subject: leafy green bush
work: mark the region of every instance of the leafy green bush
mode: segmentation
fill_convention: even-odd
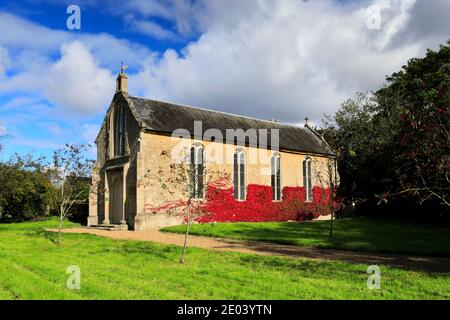
[[[50,214],[53,201],[56,194],[56,190],[44,168],[39,161],[33,160],[30,156],[23,158],[17,156],[5,163],[0,163],[0,221],[5,222],[30,220],[38,216],[45,216]]]

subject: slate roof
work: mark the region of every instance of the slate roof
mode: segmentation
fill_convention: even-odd
[[[194,131],[194,121],[202,121],[202,126],[203,132],[210,128],[216,128],[220,130],[224,138],[226,137],[226,129],[242,129],[245,131],[248,129],[268,129],[267,147],[270,147],[270,129],[279,129],[279,146],[280,150],[288,150],[334,156],[334,154],[328,146],[320,136],[308,127],[300,127],[282,124],[276,122],[231,114],[194,107],[159,101],[137,97],[128,96],[127,99],[131,110],[142,129],[149,131],[170,134],[175,130],[181,128],[189,130],[193,135]]]

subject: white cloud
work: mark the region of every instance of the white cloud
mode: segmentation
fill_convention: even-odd
[[[9,13],[0,11],[0,30],[8,30],[8,32],[0,32],[0,46],[14,51],[15,58],[14,63],[15,68],[21,70],[28,70],[32,67],[34,68],[50,63],[49,55],[57,53],[63,44],[79,41],[83,43],[92,53],[103,67],[114,69],[118,69],[121,61],[126,61],[128,65],[139,68],[142,64],[152,53],[147,47],[134,43],[124,39],[119,39],[106,33],[91,34],[87,33],[75,33],[68,31],[55,30],[40,25]]]
[[[144,63],[155,55],[152,51],[142,45],[125,40],[116,38],[106,33],[102,33],[98,34],[83,34],[77,39],[86,46],[101,66],[118,72],[122,61],[126,62],[128,66],[135,68],[141,68]]]
[[[411,24],[415,17],[411,14],[417,0],[386,0],[366,1],[345,5],[338,5],[334,2],[282,0],[266,1],[249,1],[239,2],[207,2],[203,14],[207,16],[202,22],[206,24],[205,31],[198,40],[188,45],[181,55],[172,50],[167,50],[157,62],[147,64],[139,74],[130,77],[130,91],[145,96],[170,100],[265,118],[276,118],[288,122],[301,122],[306,114],[318,122],[323,114],[334,112],[343,100],[353,96],[357,91],[376,90],[384,83],[385,76],[396,71],[413,56],[425,55],[426,44],[416,40],[396,45],[406,25]],[[374,4],[382,8],[382,23],[380,31],[367,29],[367,7]]]
[[[450,7],[450,1],[446,0],[436,0],[430,1],[418,0],[410,11],[410,17],[407,22],[399,33],[395,38],[395,45],[402,45],[407,42],[412,42],[417,41],[426,45],[429,46],[435,47],[437,43],[442,42],[442,39],[449,39],[450,21],[449,17]]]
[[[8,49],[17,73],[6,81],[0,81],[0,92],[25,91],[35,93],[66,110],[77,111],[81,114],[99,111],[107,105],[114,92],[114,74],[107,70],[115,70],[122,60],[139,72],[130,74],[129,90],[132,94],[209,107],[231,112],[266,118],[276,118],[291,123],[302,122],[306,115],[318,122],[324,113],[334,112],[343,100],[354,95],[357,91],[374,90],[383,84],[385,76],[399,69],[410,57],[423,55],[426,48],[446,41],[448,1],[435,0],[432,5],[423,0],[363,0],[356,2],[277,0],[183,1],[129,0],[119,8],[114,4],[112,14],[137,18],[134,23],[128,19],[129,27],[157,38],[166,39],[176,36],[200,33],[200,37],[185,47],[180,54],[170,49],[159,55],[140,45],[105,34],[76,34],[46,28],[6,13],[0,13],[0,26],[11,32],[0,34],[0,45]],[[382,9],[381,30],[367,29],[367,8],[375,4]],[[155,17],[171,21],[174,25],[169,31],[151,21]],[[57,62],[51,61],[49,51],[54,56],[63,47]],[[96,0],[89,0],[89,5],[95,6]]]
[[[83,129],[82,134],[83,142],[86,143],[93,145],[96,138],[98,134],[100,129],[100,125],[97,124],[87,123],[82,126]]]
[[[29,69],[14,75],[0,82],[0,92],[24,92],[29,96],[34,94],[34,97],[29,97],[24,101],[24,97],[19,101],[10,102],[6,108],[11,108],[18,103],[32,103],[31,100],[44,99],[48,101],[70,115],[78,114],[83,115],[97,113],[103,110],[109,103],[114,92],[115,85],[113,74],[107,69],[100,67],[98,62],[88,49],[86,45],[79,41],[62,44],[59,60],[52,62],[48,61],[42,64],[30,65]]]
[[[126,2],[124,10],[126,10],[138,12],[143,15],[146,16],[162,17],[168,19],[170,19],[174,16],[167,4],[169,1],[165,4],[160,1],[156,0],[131,0]]]
[[[87,48],[80,41],[76,41],[72,43],[63,45],[61,49],[61,58],[49,69],[44,82],[44,92],[46,96],[52,103],[62,106],[67,110],[74,112],[89,113],[97,112],[103,109],[111,99],[114,88],[114,78],[110,71],[100,68]]]
[[[169,0],[162,1],[156,0],[128,0],[121,9],[129,15],[137,16],[140,20],[141,31],[148,32],[149,35],[154,36],[161,36],[166,30],[157,28],[152,21],[147,20],[148,24],[146,25],[142,19],[158,17],[174,23],[176,31],[182,35],[192,34],[200,29],[199,17],[206,13],[206,5],[205,1],[191,1]],[[165,37],[169,34],[164,33]]]
[[[16,49],[24,49],[31,48],[41,50],[50,50],[58,47],[62,43],[72,36],[70,33],[51,29],[34,23],[18,17],[14,15],[0,11],[0,30],[3,30],[0,34],[0,44],[9,48]]]
[[[165,39],[174,40],[178,38],[177,34],[169,30],[165,29],[156,23],[149,20],[142,20],[138,19],[131,14],[129,14],[124,16],[124,20],[129,30],[149,36],[158,39]]]
[[[8,132],[6,127],[0,124],[0,137],[7,135]]]
[[[56,149],[62,146],[64,144],[61,144],[51,141],[47,139],[29,138],[23,137],[13,137],[10,142],[8,146],[18,146],[16,145],[30,147],[36,149],[46,148],[51,149]]]
[[[2,109],[3,111],[7,111],[20,108],[21,107],[26,107],[32,105],[38,104],[40,100],[35,97],[25,96],[16,96],[7,102],[3,104],[2,105]]]
[[[89,146],[87,151],[89,156],[95,159],[97,155],[97,152],[95,144],[95,140],[98,134],[100,129],[100,125],[97,124],[87,123],[82,126],[83,129],[82,134],[82,139],[81,143],[86,144],[90,145]]]
[[[382,49],[388,46],[391,42],[393,37],[399,33],[406,25],[410,18],[410,13],[412,8],[416,4],[417,0],[402,0],[398,1],[388,0],[373,0],[373,6],[377,7],[382,12],[381,19],[381,24],[383,31],[379,33],[379,36],[376,42],[377,48]]]
[[[105,33],[95,34],[83,33],[79,34],[51,29],[11,14],[0,11],[0,28],[9,32],[0,32],[0,93],[29,96],[29,99],[37,99],[46,100],[51,104],[58,107],[62,112],[73,116],[74,112],[80,115],[90,114],[105,110],[111,99],[115,89],[114,78],[110,70],[119,70],[120,62],[124,61],[132,68],[138,69],[147,61],[154,59],[155,55],[147,48],[141,45],[117,38]],[[10,66],[14,66],[9,76],[4,76],[4,70]],[[12,108],[14,104],[8,104],[5,108]]]
[[[7,49],[4,48],[0,46],[0,79],[2,79],[3,78],[8,67],[10,63],[9,55]]]
[[[40,125],[39,126],[47,132],[54,136],[56,136],[60,139],[68,134],[68,128],[64,128],[59,125],[58,123],[52,122],[42,122],[38,124]]]

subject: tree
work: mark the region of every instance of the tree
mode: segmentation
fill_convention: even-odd
[[[35,158],[30,154],[22,156],[16,154],[7,161],[0,164],[0,221],[23,221],[32,219],[41,216],[46,216],[50,214],[52,200],[55,196],[56,190],[51,181],[44,158]]]
[[[438,212],[449,212],[450,181],[449,177],[450,157],[449,131],[450,125],[450,48],[448,44],[437,51],[428,50],[427,55],[421,59],[412,59],[398,72],[387,78],[387,85],[372,94],[364,93],[357,94],[356,98],[345,101],[335,115],[325,117],[322,132],[337,154],[340,177],[340,192],[346,199],[346,203],[369,204],[368,209],[383,204],[402,203],[420,210],[423,204],[441,206]]]
[[[58,228],[58,238],[57,243],[60,244],[61,240],[61,231],[64,220],[69,216],[73,205],[80,201],[87,201],[89,194],[89,183],[87,183],[91,173],[94,161],[87,159],[85,155],[90,145],[84,145],[66,144],[64,147],[55,151],[53,157],[53,165],[51,169],[51,174],[53,183],[58,188],[58,193],[54,200],[54,204],[57,209],[59,221]]]
[[[179,216],[185,226],[185,233],[183,247],[180,259],[180,263],[184,263],[187,249],[188,238],[191,225],[199,219],[209,214],[206,204],[206,200],[202,197],[198,199],[192,189],[192,180],[195,170],[194,166],[189,159],[188,153],[185,150],[183,160],[174,162],[173,163],[168,151],[162,151],[161,156],[170,165],[168,169],[161,166],[154,172],[148,171],[139,181],[140,184],[146,186],[151,185],[155,185],[163,191],[161,195],[164,199],[163,203],[159,205],[147,204],[145,206],[146,213],[151,214],[165,213],[172,214]],[[217,188],[228,188],[230,185],[230,179],[229,175],[221,171],[216,171],[204,169],[203,175],[199,178],[203,180],[202,186],[206,192],[211,185]],[[203,166],[203,162],[198,164]]]
[[[421,203],[433,199],[450,208],[450,142],[450,40],[446,46],[441,46],[439,51],[428,50],[425,59],[412,59],[401,70],[387,78],[388,85],[375,93],[381,109],[401,109],[398,118],[399,126],[395,136],[396,156],[400,158],[397,163],[400,175],[400,188],[387,193],[385,197],[400,195],[407,193],[418,199]]]
[[[389,119],[395,111],[391,110],[389,115],[379,109],[379,105],[373,95],[365,93],[359,93],[356,98],[345,101],[333,117],[328,116],[323,120],[325,128],[321,132],[337,155],[340,180],[339,192],[346,197],[348,202],[364,202],[378,194],[384,193],[385,188],[391,188],[398,183],[397,175],[393,173],[393,166],[386,165],[392,157],[391,149],[394,138],[393,132],[397,132],[396,123]]]
[[[337,160],[334,158],[314,158],[313,163],[315,179],[322,190],[328,190],[327,195],[321,195],[321,204],[327,207],[326,211],[330,213],[330,222],[329,237],[332,238],[334,233],[334,221],[336,217],[336,213],[340,208],[342,204],[338,198],[337,193],[339,182],[339,178],[337,172]]]

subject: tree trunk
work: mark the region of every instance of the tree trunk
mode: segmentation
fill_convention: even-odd
[[[61,238],[61,234],[62,224],[64,216],[64,181],[63,184],[61,188],[61,201],[62,201],[59,205],[59,220],[58,233],[58,237],[57,244],[60,245]]]
[[[335,216],[335,212],[334,203],[336,198],[337,186],[337,161],[338,160],[334,159],[333,166],[333,168],[329,168],[329,172],[331,176],[331,205],[331,211],[330,230],[329,237],[332,238],[334,230],[333,231],[334,226],[334,222],[333,221]],[[333,175],[333,171],[331,170],[334,170],[334,177]]]
[[[333,228],[334,212],[332,212],[331,215],[330,226],[330,230],[329,237],[332,238],[333,236]]]
[[[190,221],[188,221],[187,223],[186,221],[185,235],[184,239],[184,243],[181,257],[180,258],[180,263],[184,264],[185,262],[185,257],[187,249],[187,243],[189,231],[190,225]]]
[[[59,246],[60,245],[61,239],[61,234],[62,224],[62,220],[60,217],[59,221],[58,232],[58,238],[57,242]]]

